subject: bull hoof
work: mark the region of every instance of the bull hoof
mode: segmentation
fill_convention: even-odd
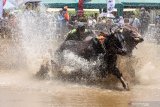
[[[127,91],[131,90],[130,89],[128,83],[124,83],[123,86],[123,88]]]
[[[120,80],[122,84],[124,89],[126,90],[130,90],[128,84],[123,78],[122,76],[120,79]]]

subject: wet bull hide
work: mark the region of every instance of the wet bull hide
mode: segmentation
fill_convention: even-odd
[[[138,31],[137,28],[134,27],[130,25],[126,24],[123,28],[123,30],[122,34],[124,37],[124,38],[126,45],[127,51],[127,55],[132,55],[132,52],[135,47],[136,49],[136,45],[139,43],[143,42],[144,40]]]
[[[117,54],[124,55],[125,55],[125,51],[123,51],[124,45],[121,43],[125,43],[119,38],[123,38],[122,35],[118,34],[114,34],[116,35],[111,35],[106,37],[105,41],[102,45],[96,38],[93,38],[89,41],[84,41],[86,42],[81,41],[77,41],[69,40],[64,42],[60,48],[58,52],[58,56],[59,55],[61,54],[60,58],[62,58],[60,61],[63,62],[65,62],[64,58],[63,60],[63,51],[65,50],[69,50],[73,52],[81,57],[82,57],[88,60],[88,61],[96,59],[94,60],[97,60],[101,55],[100,61],[101,59],[99,66],[95,66],[94,70],[96,75],[102,77],[100,78],[105,78],[108,74],[112,74],[118,78],[121,82],[124,88],[127,89],[128,89],[127,83],[125,82],[121,73],[117,67],[116,68]],[[77,72],[71,73],[70,74],[74,77],[87,78],[91,77],[89,74],[88,77],[85,76],[89,73],[85,73],[88,71],[80,71],[83,69],[79,69]],[[62,62],[60,65],[64,65]],[[88,72],[90,73],[90,69]],[[101,72],[96,72],[99,71]],[[92,68],[91,70],[93,70]],[[84,74],[84,77],[83,76]]]
[[[126,25],[123,27],[123,31],[121,32],[116,31],[117,33],[115,34],[119,35],[123,35],[119,37],[122,37],[118,39],[120,39],[119,41],[121,42],[121,46],[122,44],[124,49],[125,48],[127,54],[125,55],[131,55],[133,50],[136,46],[139,43],[143,42],[143,39],[137,29],[129,25]],[[71,51],[76,53],[77,55],[82,56],[87,59],[90,59],[90,57],[94,56],[92,55],[93,51],[93,47],[90,45],[92,45],[92,41],[67,41],[63,43],[59,49],[59,51],[62,50],[60,51],[65,50],[71,50]]]
[[[94,60],[98,60],[96,59],[101,58],[101,62],[104,62],[99,65],[95,65],[95,70],[99,70],[101,72],[98,72],[102,78],[106,76],[108,74],[112,74],[116,76],[121,82],[124,88],[126,88],[128,87],[122,76],[122,75],[119,70],[116,66],[117,56],[117,54],[124,55],[131,55],[132,51],[138,43],[142,42],[143,40],[137,30],[132,27],[128,25],[125,25],[122,32],[117,32],[114,36],[108,37],[107,38],[109,42],[108,43],[105,47],[106,47],[106,50],[100,49],[101,51],[97,53],[96,48],[97,50],[97,45],[95,45],[93,39],[92,39],[88,41],[72,41],[74,40],[65,41],[57,51],[56,54],[58,61],[52,61],[52,66],[53,64],[54,68],[53,72],[58,71],[58,75],[62,77],[63,78],[64,76],[60,69],[64,64],[62,63],[64,62],[63,58],[63,54],[64,50],[69,50],[79,56],[89,61]],[[78,70],[78,71],[71,73],[68,75],[67,73],[67,77],[71,78],[73,77],[78,78],[76,77],[83,78],[89,78],[91,74],[87,74],[81,71],[81,69]],[[126,50],[123,52],[119,51],[119,49],[122,50]],[[87,72],[90,73],[92,72]],[[99,57],[100,56],[102,57]]]

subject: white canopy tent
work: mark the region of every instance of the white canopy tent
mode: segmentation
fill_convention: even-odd
[[[22,5],[28,2],[41,2],[41,0],[16,0],[18,5]]]
[[[3,9],[13,9],[18,7],[18,5],[15,0],[7,0],[5,5],[4,5]]]

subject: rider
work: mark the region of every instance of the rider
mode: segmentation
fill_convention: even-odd
[[[77,28],[72,30],[67,34],[66,41],[68,40],[72,40],[81,41],[85,40],[87,36],[91,35],[94,33],[90,30],[86,29],[84,23],[80,22],[79,21]]]
[[[126,52],[122,47],[114,46],[116,42],[117,43],[119,44],[117,45],[122,45],[115,41],[118,39],[116,39],[117,33],[120,33],[116,31],[108,35],[104,34],[106,33],[100,32],[100,36],[99,34],[96,38],[93,38],[93,47],[95,51],[95,56],[100,55],[102,54],[104,58],[104,63],[106,63],[105,67],[103,64],[103,63],[100,66],[101,75],[102,77],[106,77],[107,74],[112,74],[116,76],[121,82],[123,86],[125,89],[128,88],[127,84],[123,78],[122,74],[119,70],[116,65],[117,58],[117,54],[124,55],[126,54]]]

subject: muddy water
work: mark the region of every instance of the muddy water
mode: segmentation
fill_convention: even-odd
[[[160,46],[156,45],[153,43],[144,43],[139,45],[138,44],[138,49],[134,51],[134,55],[140,60],[137,63],[136,72],[136,76],[138,83],[136,85],[132,86],[130,91],[123,91],[121,86],[114,86],[120,88],[114,88],[112,89],[108,87],[104,88],[94,85],[85,85],[78,83],[70,83],[66,81],[56,80],[38,80],[33,77],[33,72],[28,71],[23,69],[23,70],[8,69],[2,68],[0,74],[0,107],[159,107],[160,103],[160,79],[159,81],[160,75],[160,71],[159,65],[160,63],[159,58]]]
[[[1,77],[0,82],[1,82],[0,87],[0,94],[1,92],[0,99],[0,106],[5,107],[57,107],[100,107],[98,106],[107,107],[128,107],[128,105],[130,101],[130,96],[129,92],[112,90],[105,89],[101,89],[97,87],[85,86],[86,85],[75,84],[59,81],[54,80],[50,81],[46,80],[41,81],[33,79],[32,77],[26,74],[20,73],[17,74],[13,73],[1,73]]]
[[[21,36],[17,38],[19,40],[15,45],[15,41],[5,40],[0,40],[0,77],[0,107],[159,107],[160,103],[160,65],[159,67],[160,61],[160,47],[154,43],[150,43],[146,42],[139,45],[134,51],[134,55],[138,60],[135,66],[136,74],[136,79],[138,83],[131,87],[131,91],[123,91],[121,86],[117,85],[113,88],[109,87],[101,87],[97,85],[89,85],[77,83],[69,83],[68,81],[56,80],[39,80],[35,79],[33,75],[36,73],[39,68],[42,61],[41,59],[45,59],[49,55],[45,55],[51,47],[54,51],[57,47],[56,43],[57,39],[51,35],[55,35],[55,28],[49,19],[47,20],[42,20],[42,22],[30,16],[27,21],[24,17],[20,18],[20,23],[19,28],[21,28]],[[53,38],[55,40],[53,45],[52,41]],[[46,18],[46,16],[41,19]]]

